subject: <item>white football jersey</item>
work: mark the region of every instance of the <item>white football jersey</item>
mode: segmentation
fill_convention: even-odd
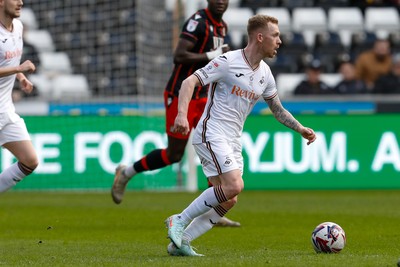
[[[0,25],[0,68],[9,67],[14,67],[20,65],[21,58],[23,49],[23,42],[22,38],[23,32],[23,26],[20,20],[14,18],[13,23],[13,31],[11,32],[6,29]],[[13,111],[15,110],[14,106],[12,102],[12,92],[14,84],[16,78],[16,74],[7,76],[3,77],[0,77],[0,113],[3,113],[11,109]]]
[[[240,139],[245,121],[247,117],[260,97],[267,99],[271,99],[277,95],[275,80],[268,65],[262,60],[257,68],[253,70],[246,57],[243,49],[228,52],[212,60],[204,67],[198,70],[194,73],[198,78],[202,85],[209,84],[208,97],[208,101],[202,116],[196,127],[193,138],[193,143],[196,144],[222,138],[230,140]]]

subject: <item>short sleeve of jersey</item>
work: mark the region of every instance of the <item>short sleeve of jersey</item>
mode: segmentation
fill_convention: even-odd
[[[199,15],[195,15],[193,16],[187,20],[183,26],[180,36],[180,38],[182,38],[190,41],[197,44],[198,38],[199,40],[198,36],[204,36],[205,34],[205,23],[203,18],[199,16],[196,20],[195,18]]]
[[[229,65],[228,62],[226,55],[222,55],[218,57],[209,62],[206,66],[195,71],[194,75],[197,76],[200,81],[202,86],[219,80],[225,76],[228,72]]]
[[[274,98],[277,94],[277,92],[276,83],[274,78],[270,69],[266,64],[265,66],[267,75],[266,78],[266,87],[262,95],[264,99],[270,99]]]

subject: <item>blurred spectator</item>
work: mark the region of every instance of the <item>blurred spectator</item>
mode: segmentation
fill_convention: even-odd
[[[320,61],[315,59],[308,65],[305,71],[306,73],[306,78],[297,85],[294,91],[294,95],[305,95],[316,94],[320,95],[325,94],[333,94],[334,92],[332,88],[322,81],[321,81],[320,77],[322,70],[322,66]]]
[[[381,76],[389,73],[391,66],[391,57],[390,42],[385,39],[377,39],[374,43],[373,48],[369,50],[363,52],[357,57],[355,65],[356,67],[356,74],[357,78],[365,82],[367,86],[367,90],[370,92],[372,91],[374,86],[374,82]]]
[[[339,67],[339,72],[342,76],[342,80],[334,87],[334,91],[339,94],[360,94],[367,93],[367,88],[365,83],[361,80],[356,77],[355,67],[353,63],[349,61],[344,61],[346,62],[341,63]]]
[[[382,76],[376,81],[375,86],[373,93],[380,94],[399,94],[400,92],[400,53],[396,54],[392,57],[392,67],[390,72],[386,75]]]

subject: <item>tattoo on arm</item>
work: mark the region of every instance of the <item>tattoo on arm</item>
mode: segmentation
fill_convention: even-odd
[[[285,109],[282,105],[278,96],[273,97],[275,98],[269,99],[265,99],[265,100],[274,116],[278,121],[289,128],[294,130],[298,132],[300,131],[301,125],[293,116],[292,114]]]

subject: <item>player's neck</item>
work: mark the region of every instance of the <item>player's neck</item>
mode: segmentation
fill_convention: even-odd
[[[0,26],[7,30],[8,31],[12,32],[13,30],[13,18],[7,17],[3,15],[4,16],[0,16]]]
[[[256,69],[259,65],[262,58],[260,58],[256,52],[257,51],[251,48],[253,47],[249,46],[246,46],[243,50],[245,56],[247,60],[250,64],[252,68],[252,69]]]
[[[222,15],[213,13],[210,9],[207,9],[212,18],[219,23],[223,22],[222,21]]]

